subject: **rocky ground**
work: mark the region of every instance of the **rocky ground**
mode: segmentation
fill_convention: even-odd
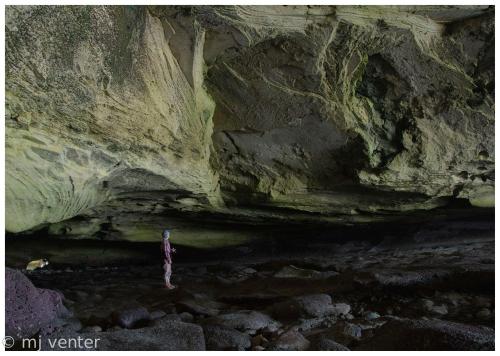
[[[359,241],[334,244],[319,240],[305,246],[293,241],[281,253],[273,247],[263,248],[240,247],[201,256],[198,261],[182,258],[183,248],[179,247],[177,261],[174,265],[173,283],[178,287],[172,291],[163,288],[159,263],[89,267],[75,266],[54,266],[26,274],[37,287],[55,289],[65,294],[64,304],[75,316],[40,332],[43,336],[78,335],[100,338],[97,350],[187,350],[363,350],[494,350],[494,239],[490,224],[476,224],[473,230],[462,229],[462,233],[453,233],[453,226],[448,226],[448,239],[442,238],[443,227],[423,229],[408,239],[384,239],[377,242]]]

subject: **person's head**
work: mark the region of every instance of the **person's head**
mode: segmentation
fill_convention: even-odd
[[[162,235],[163,239],[164,240],[165,240],[169,239],[170,233],[170,231],[168,230],[164,230]]]

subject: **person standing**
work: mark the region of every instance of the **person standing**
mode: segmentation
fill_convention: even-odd
[[[172,253],[176,252],[175,248],[172,248],[169,241],[170,234],[170,230],[164,230],[162,236],[161,250],[162,254],[164,274],[165,288],[172,289],[176,287],[171,284],[170,280],[172,272]]]

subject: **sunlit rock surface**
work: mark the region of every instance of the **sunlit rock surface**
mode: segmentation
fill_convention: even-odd
[[[487,6],[284,6],[24,7],[12,6],[6,8],[6,228],[14,233],[48,226],[50,234],[77,237],[154,240],[160,227],[167,225],[197,230],[205,226],[188,226],[176,220],[183,215],[250,224],[291,221],[345,223],[383,221],[404,214],[446,206],[459,199],[475,207],[494,206],[494,10]]]
[[[212,124],[211,117],[215,106],[202,86],[204,29],[192,27],[194,40],[190,57],[192,69],[189,77],[184,74],[170,48],[168,35],[160,18],[151,16],[146,8],[109,7],[12,7],[8,9],[7,42],[9,51],[7,82],[7,229],[14,232],[28,229],[47,222],[56,222],[73,217],[88,209],[128,193],[154,192],[158,203],[169,192],[199,194],[207,201],[217,202],[217,183],[209,163]]]

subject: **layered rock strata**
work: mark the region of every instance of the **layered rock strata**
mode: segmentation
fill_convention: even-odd
[[[140,239],[177,213],[204,213],[223,220],[235,219],[248,222],[304,220],[350,223],[380,220],[444,206],[459,200],[476,207],[494,206],[494,10],[487,6],[163,6],[55,6],[9,6],[6,11],[6,228],[15,233],[48,226],[52,232],[87,237],[103,237],[113,231],[123,238]]]

